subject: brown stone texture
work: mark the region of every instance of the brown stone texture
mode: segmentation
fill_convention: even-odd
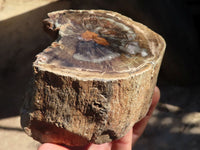
[[[50,62],[46,62],[40,63],[40,60],[46,56],[45,52],[54,50],[56,46],[63,47],[59,42],[54,43],[43,52],[39,54],[33,65],[34,71],[34,79],[32,89],[27,93],[23,107],[21,111],[21,123],[26,133],[42,143],[47,142],[63,144],[70,146],[78,146],[85,145],[89,143],[94,143],[99,144],[109,142],[118,139],[126,134],[134,124],[143,118],[146,114],[149,108],[153,91],[156,84],[158,74],[165,48],[165,43],[161,36],[152,31],[145,26],[117,13],[108,11],[99,11],[91,10],[94,12],[111,14],[116,17],[121,18],[124,24],[130,25],[136,34],[136,39],[139,43],[140,46],[148,47],[148,51],[150,52],[150,56],[144,57],[136,55],[131,55],[131,62],[133,57],[144,60],[138,62],[130,63],[130,71],[125,70],[102,72],[72,68],[65,66],[61,63],[56,65]],[[84,62],[90,64],[95,62]],[[99,65],[103,64],[105,62],[100,62]],[[114,62],[119,58],[114,58]],[[63,29],[61,25],[60,30]]]

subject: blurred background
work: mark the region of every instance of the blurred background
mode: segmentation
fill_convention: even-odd
[[[158,81],[158,85],[161,90],[161,99],[155,112],[149,123],[145,132],[135,146],[133,150],[155,150],[159,149],[166,150],[198,150],[200,146],[200,60],[199,56],[200,46],[200,0],[0,0],[0,144],[2,149],[31,149],[36,149],[39,144],[26,135],[24,133],[20,127],[19,120],[19,111],[23,101],[23,96],[29,85],[32,75],[32,63],[35,59],[35,55],[48,46],[53,40],[43,31],[42,24],[42,20],[46,18],[48,12],[65,9],[103,9],[116,11],[146,25],[153,30],[163,36],[166,41],[167,46]]]

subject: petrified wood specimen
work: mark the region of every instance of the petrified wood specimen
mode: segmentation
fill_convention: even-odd
[[[31,91],[26,98],[21,113],[21,123],[26,133],[41,142],[49,142],[75,146],[84,145],[91,142],[99,144],[112,141],[121,137],[138,121],[145,116],[149,108],[153,91],[156,83],[159,70],[165,47],[165,43],[162,37],[149,29],[145,26],[115,12],[99,10],[64,10],[55,12],[48,13],[49,18],[44,21],[45,26],[51,31],[58,34],[58,39],[38,55],[36,60],[33,64],[34,72],[34,83]]]

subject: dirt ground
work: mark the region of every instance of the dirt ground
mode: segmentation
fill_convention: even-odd
[[[134,150],[159,150],[157,149],[166,150],[199,150],[200,144],[200,100],[200,87],[180,87],[171,86],[167,87],[161,87],[161,101],[158,106],[151,119],[144,133],[136,145]]]
[[[32,138],[27,136],[21,128],[20,125],[20,117],[18,116],[14,117],[6,118],[0,120],[0,145],[1,145],[0,149],[3,150],[9,150],[7,149],[14,150],[36,150],[37,148],[40,144],[32,139]]]
[[[200,87],[182,88],[184,87],[161,87],[161,101],[154,112],[144,133],[137,143],[133,149],[136,150],[156,150],[160,149],[165,150],[198,150],[200,146],[200,100]],[[20,126],[20,119],[19,115],[14,117],[5,118],[0,120],[0,141],[1,149],[24,150],[36,150],[40,144],[29,137],[24,133]]]

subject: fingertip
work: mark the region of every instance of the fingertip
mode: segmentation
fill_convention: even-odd
[[[160,99],[160,91],[158,87],[156,86],[154,90],[154,93],[152,97],[152,102],[148,112],[147,115],[148,116],[150,117],[152,114]]]
[[[112,150],[130,150],[132,146],[133,131],[133,128],[131,128],[131,129],[126,135],[119,139],[112,142]]]
[[[160,97],[160,91],[158,87],[156,86],[154,90],[154,93],[152,97],[152,101],[151,105],[147,114],[144,118],[134,125],[133,130],[133,146],[137,140],[141,135],[146,127],[147,124],[156,106],[159,101]]]
[[[156,106],[160,98],[160,89],[156,86],[154,90],[154,93],[152,99],[152,104],[156,104]]]
[[[70,150],[62,146],[55,144],[49,143],[45,143],[41,145],[38,149],[39,150]]]
[[[100,145],[96,144],[91,144],[85,149],[90,150],[104,150],[111,149],[111,143],[106,143],[102,144],[98,144]]]
[[[119,139],[112,142],[114,143],[112,144],[117,143],[118,143],[122,145],[126,145],[131,143],[132,139],[133,128],[132,128],[125,134],[127,135],[125,135]]]

